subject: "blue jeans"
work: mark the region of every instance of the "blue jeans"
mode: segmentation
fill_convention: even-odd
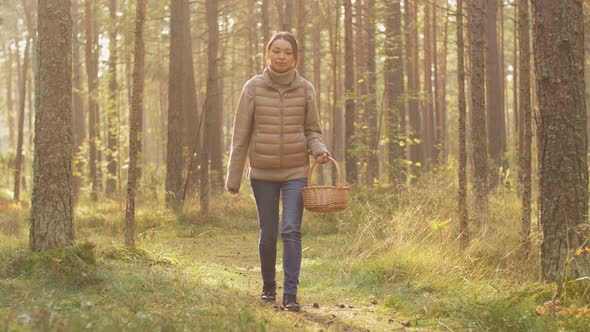
[[[277,244],[279,220],[279,198],[282,197],[283,210],[281,228],[281,236],[283,243],[284,294],[297,294],[297,289],[302,256],[301,229],[303,210],[303,203],[301,189],[307,185],[307,178],[302,178],[279,182],[251,179],[251,183],[256,203],[260,227],[259,250],[263,283],[270,285],[275,284]]]

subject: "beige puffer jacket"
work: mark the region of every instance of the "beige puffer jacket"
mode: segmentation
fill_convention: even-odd
[[[322,132],[319,125],[319,118],[315,102],[315,92],[311,83],[299,76],[295,68],[285,73],[277,73],[266,67],[263,73],[252,78],[245,85],[239,100],[234,122],[231,151],[229,160],[226,184],[227,188],[239,189],[247,155],[249,159],[248,176],[253,179],[280,181],[307,177],[309,166],[309,152],[316,158],[328,152],[322,138]]]

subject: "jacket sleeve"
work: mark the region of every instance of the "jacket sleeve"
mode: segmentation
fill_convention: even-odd
[[[231,147],[227,170],[226,188],[236,189],[240,189],[241,179],[243,174],[248,153],[253,125],[254,109],[254,98],[249,92],[249,84],[246,82],[239,99],[234,120]]]
[[[307,99],[306,104],[305,124],[304,133],[307,141],[307,145],[309,150],[315,159],[325,153],[330,154],[322,138],[322,131],[320,127],[318,110],[317,109],[315,91],[312,85],[308,83],[306,95]]]

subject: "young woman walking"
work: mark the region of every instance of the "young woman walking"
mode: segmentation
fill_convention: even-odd
[[[312,84],[300,76],[295,68],[299,59],[299,51],[297,42],[293,35],[287,32],[279,32],[270,39],[265,48],[266,67],[261,75],[255,76],[245,83],[239,100],[235,117],[226,184],[228,191],[233,194],[238,194],[247,156],[249,160],[248,174],[255,199],[260,228],[259,249],[263,286],[261,298],[266,301],[274,301],[276,297],[276,259],[279,222],[279,198],[282,198],[283,209],[281,228],[281,236],[283,243],[283,260],[284,282],[283,306],[290,311],[300,311],[300,306],[297,301],[297,289],[302,256],[301,231],[303,208],[301,189],[306,186],[310,160],[309,153],[321,164],[328,162],[329,153],[323,141],[315,99],[315,92]]]

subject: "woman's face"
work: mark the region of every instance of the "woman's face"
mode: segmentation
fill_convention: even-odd
[[[295,65],[295,60],[293,50],[291,44],[287,40],[281,39],[276,39],[272,44],[270,48],[269,57],[270,62],[272,69],[278,72],[284,72],[289,70]]]

